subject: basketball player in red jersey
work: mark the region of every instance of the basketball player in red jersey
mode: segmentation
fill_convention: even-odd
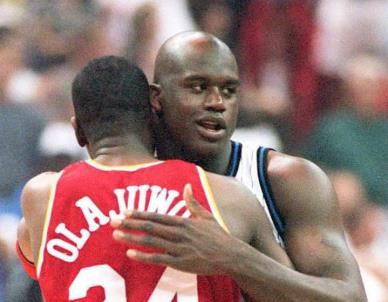
[[[219,240],[227,240],[229,246],[238,244],[246,254],[257,248],[262,256],[261,269],[266,270],[279,262],[291,267],[290,261],[276,242],[265,214],[253,195],[233,179],[205,172],[196,165],[178,160],[164,161],[155,160],[152,153],[153,149],[149,128],[150,115],[148,83],[142,71],[121,58],[110,56],[93,60],[78,74],[73,83],[72,92],[75,115],[72,121],[79,144],[87,148],[91,159],[73,164],[58,173],[48,172],[37,176],[29,181],[23,189],[22,198],[23,219],[18,230],[18,253],[27,271],[38,279],[45,301],[105,301],[109,302],[136,301],[170,302],[241,301],[238,285],[232,280],[233,274],[230,261],[240,261],[231,255],[206,262],[206,255],[211,253],[211,247],[196,246],[194,237],[191,247],[204,255],[204,261],[187,268],[190,273],[175,270],[173,265],[168,266],[148,264],[128,258],[125,254],[138,256],[157,254],[161,261],[168,259],[173,263],[187,246],[178,244],[183,238],[175,231],[177,226],[200,230],[197,236],[212,237],[216,228]],[[129,211],[133,232],[114,231],[111,225],[116,226]],[[154,213],[164,227],[157,227],[143,219]],[[128,235],[135,243],[127,245],[113,239]],[[177,244],[174,252],[166,245],[166,239]],[[236,199],[245,201],[241,205],[234,203]],[[150,236],[156,232],[161,238]],[[192,191],[197,201],[190,198]],[[167,221],[166,216],[175,218]]]

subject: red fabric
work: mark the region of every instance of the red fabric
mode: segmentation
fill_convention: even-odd
[[[292,120],[297,136],[303,136],[310,130],[317,115],[316,93],[317,85],[317,76],[313,62],[313,44],[316,28],[314,20],[314,6],[306,1],[297,0],[285,3],[279,8],[275,2],[269,1],[251,1],[242,15],[240,31],[240,62],[242,77],[244,81],[250,84],[258,84],[263,66],[267,59],[274,55],[280,55],[286,63],[289,74],[289,85],[294,101],[294,110]],[[275,39],[281,36],[280,41]]]
[[[21,250],[21,249],[18,242],[16,242],[16,249],[18,257],[23,267],[26,272],[32,279],[37,280],[36,269],[35,265],[26,258]]]
[[[195,165],[177,161],[168,161],[152,166],[139,168],[135,171],[107,171],[82,162],[67,167],[58,182],[44,250],[44,258],[39,278],[40,285],[46,302],[55,301],[133,301],[140,302],[149,300],[150,296],[159,290],[157,301],[166,301],[165,293],[172,293],[171,301],[177,301],[175,292],[181,293],[193,288],[198,294],[198,302],[239,301],[240,293],[236,284],[228,277],[186,275],[181,272],[172,271],[162,266],[145,264],[131,260],[124,255],[129,246],[113,240],[111,227],[107,221],[103,223],[97,218],[92,220],[97,223],[97,229],[92,231],[80,204],[88,197],[96,208],[87,208],[95,213],[97,209],[104,216],[108,217],[111,210],[119,212],[118,196],[122,196],[124,203],[131,203],[129,191],[136,186],[158,186],[166,189],[166,197],[172,192],[176,192],[176,196],[167,208],[168,212],[181,201],[184,185],[188,182],[192,184],[194,195],[206,209],[210,209]],[[64,225],[74,236],[81,237],[82,232],[90,237],[77,247],[75,242],[58,229]],[[134,208],[141,209],[140,187],[135,187],[140,190],[135,193]],[[145,190],[144,208],[149,209],[151,195],[150,190]],[[66,255],[75,254],[74,259],[66,260],[62,253]],[[162,201],[157,202],[160,207],[168,203],[166,198]],[[176,215],[182,215],[186,210],[185,205]],[[70,294],[81,293],[85,290],[83,294],[71,297]],[[162,286],[157,285],[162,280],[166,283]],[[68,246],[63,245],[64,249],[59,247],[64,241]],[[51,248],[56,244],[55,253]],[[188,276],[189,282],[184,280]],[[59,252],[60,256],[54,254]]]

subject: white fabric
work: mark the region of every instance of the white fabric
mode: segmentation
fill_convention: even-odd
[[[258,176],[257,163],[257,146],[253,147],[247,144],[243,144],[242,149],[241,157],[237,173],[235,178],[247,187],[253,192],[264,209],[266,213],[273,228],[273,233],[277,241],[282,245],[282,242],[274,224],[271,217],[268,207],[265,201],[263,193]]]

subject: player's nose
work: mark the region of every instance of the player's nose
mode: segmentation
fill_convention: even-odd
[[[206,97],[205,104],[206,109],[211,110],[222,112],[226,110],[224,99],[220,90],[218,87],[212,87],[209,91]]]

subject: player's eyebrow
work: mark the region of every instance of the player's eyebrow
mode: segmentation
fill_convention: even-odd
[[[226,82],[226,84],[235,86],[239,86],[241,84],[240,80],[239,80],[232,78],[230,80],[229,78]]]
[[[209,77],[208,77],[204,75],[190,75],[186,77],[182,80],[186,83],[198,81],[200,82],[204,82],[209,81]],[[226,77],[226,79],[224,82],[228,85],[239,86],[241,81],[233,77]]]
[[[205,76],[197,75],[191,75],[186,77],[182,80],[185,82],[204,81],[208,80],[207,79]]]

